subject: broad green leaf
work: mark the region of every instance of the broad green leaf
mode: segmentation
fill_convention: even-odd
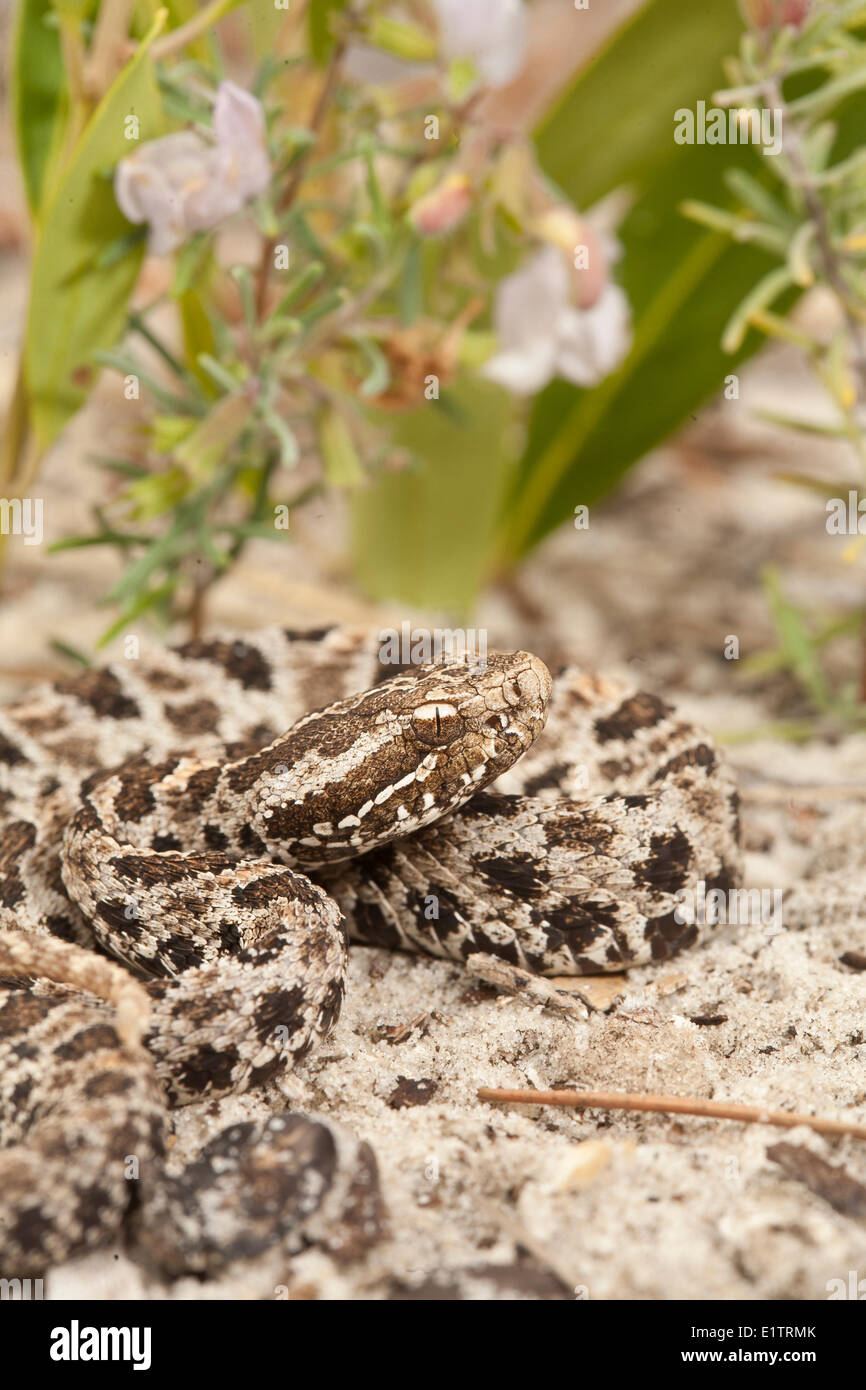
[[[159,14],[148,35],[94,112],[62,177],[58,181],[41,222],[32,269],[31,292],[24,353],[24,370],[31,427],[39,450],[47,448],[84,401],[90,382],[94,352],[108,347],[119,337],[125,323],[127,302],[138,275],[144,247],[138,246],[109,266],[96,264],[103,246],[130,230],[115,201],[111,175],[118,160],[132,148],[125,136],[125,117],[136,115],[142,140],[154,139],[161,131],[161,106],[147,47],[163,25],[164,11]]]
[[[395,448],[408,452],[407,466],[402,471],[382,473],[371,486],[359,490],[354,499],[353,516],[356,571],[361,586],[376,599],[399,600],[460,615],[467,613],[480,584],[504,490],[507,462],[505,445],[510,409],[508,397],[500,388],[484,381],[465,381],[447,391],[449,411],[434,402],[403,416],[377,416],[378,422],[387,424]]]
[[[20,166],[31,215],[37,216],[42,199],[43,187],[52,151],[62,126],[66,99],[66,91],[58,27],[49,22],[53,12],[50,0],[20,0],[14,37],[11,74],[12,86],[12,106]]]
[[[280,53],[279,41],[283,30],[296,7],[293,0],[280,0],[279,6],[272,0],[267,4],[260,3],[253,3],[245,13],[244,17],[250,28],[252,45],[255,53],[261,58]]]
[[[347,423],[337,409],[329,405],[324,407],[320,415],[318,430],[319,443],[326,476],[334,488],[355,488],[364,482],[366,476]]]

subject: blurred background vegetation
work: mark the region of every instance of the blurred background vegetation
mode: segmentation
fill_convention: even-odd
[[[290,0],[170,0],[18,0],[8,66],[17,155],[34,234],[29,309],[0,463],[4,497],[33,495],[42,461],[106,370],[129,400],[139,400],[128,452],[95,459],[106,480],[90,533],[66,537],[63,547],[111,546],[122,560],[106,641],[143,613],[200,631],[208,593],[256,537],[293,544],[292,514],[327,493],[346,497],[354,579],[361,592],[466,619],[483,587],[508,576],[549,532],[614,489],[629,470],[711,398],[768,336],[796,342],[839,409],[835,430],[861,469],[866,321],[866,4],[800,0],[639,0],[613,5],[603,44],[588,43],[589,7],[569,4],[573,51],[561,55],[538,46],[531,0]],[[515,386],[503,288],[553,246],[569,274],[563,302],[573,363]],[[840,621],[857,630],[863,611],[816,622],[786,602],[778,576],[766,576],[780,644],[762,660],[794,670],[819,709],[859,719],[865,691],[857,677],[835,690],[821,674],[821,643]],[[784,112],[784,142],[777,156],[752,143],[679,143],[675,113],[701,104]],[[837,297],[843,316],[830,341],[812,339],[788,317],[799,295],[819,282]],[[605,295],[614,288],[628,300],[630,327],[609,351]]]

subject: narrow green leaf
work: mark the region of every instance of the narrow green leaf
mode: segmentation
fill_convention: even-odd
[[[811,245],[815,237],[815,228],[813,222],[807,221],[801,225],[792,238],[788,251],[787,263],[791,281],[800,287],[807,288],[814,283],[814,274],[809,253]]]
[[[314,261],[307,265],[294,279],[271,315],[272,319],[282,317],[302,299],[318,282],[326,272],[326,266],[320,261]]]
[[[423,260],[421,244],[415,240],[408,248],[399,287],[400,318],[403,326],[409,326],[417,319],[422,310],[424,299]]]
[[[228,394],[236,392],[240,384],[237,378],[229,371],[214,357],[209,353],[198,353],[198,364],[203,370],[220,389]]]
[[[131,622],[145,612],[167,601],[174,592],[176,585],[172,578],[161,585],[138,596],[123,612],[120,616],[100,637],[97,646],[102,649]]]
[[[89,668],[92,664],[91,659],[76,648],[56,638],[49,641],[49,648],[61,656],[71,661],[82,668]]]
[[[375,397],[385,391],[390,384],[391,374],[387,359],[374,339],[366,335],[358,334],[355,339],[368,367],[367,374],[360,386],[360,394],[365,397]]]
[[[195,538],[184,529],[185,516],[180,516],[167,535],[149,544],[146,552],[133,563],[108,593],[109,602],[127,602],[143,590],[156,570],[164,566],[168,568],[192,549]]]
[[[850,427],[845,425],[824,423],[790,416],[784,413],[765,410],[755,410],[755,417],[797,432],[825,437],[847,437],[850,432]],[[801,475],[783,475],[795,481]]]
[[[151,373],[142,368],[137,359],[128,353],[115,350],[93,352],[94,363],[111,368],[125,377],[132,376],[136,377],[140,386],[144,387],[153,397],[156,402],[168,413],[195,415],[203,413],[203,407],[201,402],[177,394],[171,391]]]
[[[785,664],[800,681],[809,694],[817,709],[824,713],[832,707],[832,698],[820,666],[817,650],[805,627],[800,612],[784,597],[778,572],[768,568],[764,574],[764,587],[771,613],[780,638]]]
[[[764,184],[759,181],[750,171],[736,166],[725,171],[724,182],[734,196],[741,201],[763,222],[785,228],[790,228],[795,224],[790,210],[777,200]]]
[[[788,238],[785,232],[773,225],[756,221],[740,214],[693,200],[686,200],[679,208],[684,216],[713,231],[722,232],[738,243],[755,245],[779,255],[785,255],[788,245]]]
[[[136,536],[121,532],[106,531],[97,535],[69,537],[53,543],[47,547],[47,553],[53,554],[71,550],[90,548],[103,545],[116,545],[127,546],[131,543],[147,544],[149,538],[145,536]]]
[[[280,459],[283,466],[287,468],[292,468],[297,464],[300,454],[298,443],[292,430],[274,409],[267,409],[262,413],[265,422],[276,438],[280,449]]]
[[[849,72],[823,85],[814,91],[792,101],[788,106],[793,119],[799,119],[807,116],[812,120],[816,120],[821,116],[828,114],[845,98],[866,88],[866,65],[862,65]]]
[[[757,311],[765,309],[776,300],[783,291],[796,283],[787,265],[768,272],[748,293],[734,312],[724,330],[722,338],[722,345],[725,351],[732,353],[738,351],[742,344],[751,322],[752,317]]]
[[[141,465],[126,459],[106,457],[96,457],[91,461],[102,470],[124,477],[137,478],[147,476],[148,470]]]

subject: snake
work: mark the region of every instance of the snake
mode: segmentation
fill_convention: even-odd
[[[310,1053],[338,1021],[350,943],[431,954],[460,963],[480,951],[542,976],[598,974],[663,961],[697,942],[703,927],[677,910],[680,894],[700,883],[725,891],[739,880],[737,794],[733,776],[713,741],[657,696],[570,666],[553,678],[541,659],[521,650],[400,667],[385,657],[377,628],[336,626],[305,630],[268,629],[190,641],[61,677],[0,709],[0,1269],[32,1274],[122,1239],[142,1263],[162,1275],[207,1274],[279,1244],[288,1256],[315,1244],[337,1261],[356,1261],[383,1235],[387,1213],[373,1148],[333,1118],[281,1110],[220,1132],[180,1172],[169,1161],[172,1108],[261,1087]]]

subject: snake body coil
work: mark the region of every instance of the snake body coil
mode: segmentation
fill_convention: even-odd
[[[338,628],[311,633],[270,632],[197,643],[59,681],[0,711],[0,1246],[6,1268],[35,1271],[112,1239],[127,1216],[140,1247],[162,1270],[212,1269],[281,1240],[288,1251],[315,1240],[337,1258],[354,1258],[379,1232],[381,1208],[373,1152],[329,1121],[291,1114],[225,1131],[179,1176],[164,1167],[166,1106],[261,1084],[308,1052],[334,1026],[345,986],[346,938],[455,958],[487,950],[542,974],[592,973],[665,958],[695,940],[698,928],[680,923],[676,895],[694,884],[729,887],[737,874],[736,794],[714,747],[661,701],[568,670],[552,689],[546,666],[526,653],[490,656],[483,668],[459,662],[397,671],[380,663],[375,632]]]

